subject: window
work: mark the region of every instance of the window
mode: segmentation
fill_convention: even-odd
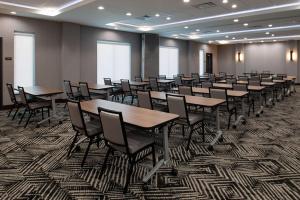
[[[204,50],[199,50],[199,71],[200,77],[202,74],[203,76],[205,72],[204,63]]]
[[[173,75],[177,75],[178,73],[178,48],[172,47],[160,47],[159,54],[159,74],[161,75],[165,75],[168,77],[173,77]]]
[[[114,81],[115,80],[126,79],[130,79],[131,75],[131,48],[130,44],[124,43],[117,43],[101,41],[97,43],[97,83],[99,84],[103,84],[104,82],[104,78],[110,78]]]
[[[15,32],[14,37],[14,83],[15,87],[18,86],[26,87],[35,85],[35,38],[34,34],[20,33]]]

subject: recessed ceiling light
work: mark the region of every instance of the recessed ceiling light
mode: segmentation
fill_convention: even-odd
[[[171,36],[175,37],[178,37],[178,34],[174,34]]]
[[[158,13],[154,15],[157,17],[160,17],[160,14]]]
[[[115,30],[118,30],[118,27],[114,27]]]
[[[270,35],[273,37],[276,35],[274,34]]]
[[[226,4],[227,2],[228,4],[228,0],[222,0],[222,3]]]
[[[233,37],[232,40],[235,40],[237,38]]]
[[[259,42],[263,43],[265,41],[262,40]]]
[[[196,32],[200,32],[200,29],[196,29]]]
[[[99,6],[98,8],[99,10],[103,10],[106,9],[102,6]]]
[[[242,25],[247,26],[248,26],[248,23],[245,23]]]
[[[277,42],[277,40],[273,40],[273,42]]]
[[[236,22],[239,22],[239,19],[235,19],[232,21]]]
[[[167,17],[166,20],[171,20],[171,17]]]
[[[268,35],[271,33],[269,32],[264,33],[267,35]]]
[[[249,38],[244,38],[244,40],[247,40]]]
[[[184,3],[189,3],[191,1],[189,0],[183,0]]]
[[[270,24],[269,23],[268,27],[272,27],[274,25]]]
[[[216,30],[217,33],[221,32],[219,31],[221,30]]]
[[[180,37],[177,36],[174,38],[178,39]]]
[[[238,5],[234,4],[232,6],[233,9],[237,8],[237,6]]]
[[[248,43],[252,44],[254,42],[251,41]]]
[[[187,29],[190,27],[186,26],[183,28]]]
[[[132,13],[129,12],[125,14],[128,16],[132,16]]]
[[[11,13],[9,14],[16,15],[16,12],[12,11],[13,12],[9,12]]]
[[[213,43],[211,42],[213,41],[208,41],[209,44]]]
[[[226,34],[225,38],[229,38],[228,34],[227,36]]]

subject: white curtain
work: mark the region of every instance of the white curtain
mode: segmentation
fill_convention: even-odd
[[[160,47],[159,54],[159,74],[161,75],[165,75],[168,77],[173,77],[173,75],[177,75],[178,73],[178,48],[172,47]]]

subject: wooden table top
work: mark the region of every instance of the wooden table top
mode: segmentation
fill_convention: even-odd
[[[98,99],[94,99],[96,100],[93,100],[81,102],[81,107],[83,111],[91,114],[98,115],[98,107],[100,107],[121,112],[122,112],[124,122],[131,125],[146,129],[151,129],[167,123],[174,120],[178,118],[179,116],[175,114],[168,113],[152,110],[147,109],[129,105],[114,102]]]
[[[133,86],[144,86],[150,84],[148,82],[142,81],[144,82],[133,81],[129,81],[129,84]],[[113,81],[113,84],[116,84],[121,85],[121,81]]]
[[[182,81],[191,81],[196,80],[194,78],[190,77],[184,77],[183,76]]]
[[[248,90],[251,91],[261,91],[265,89],[265,86],[258,86],[248,85]]]
[[[232,84],[218,83],[213,83],[213,87],[225,89],[232,89],[233,88]]]
[[[231,90],[227,90],[227,95],[233,97],[242,97],[248,94],[248,92],[242,91]],[[202,94],[209,94],[209,90],[208,88],[192,87],[192,91],[193,93]],[[174,91],[178,91],[178,88],[173,88]]]
[[[168,84],[168,83],[172,83],[175,81],[172,79],[157,79],[158,84],[159,83],[163,83]],[[142,81],[146,82],[149,82],[149,79],[145,79]]]
[[[286,76],[288,77],[284,79],[291,80],[296,80],[298,78],[295,76],[290,76],[292,75],[288,76]]]
[[[219,105],[225,102],[224,100],[220,99],[210,98],[195,96],[185,95],[186,101],[187,104],[203,106],[208,107],[214,107]],[[175,95],[177,94],[171,93],[159,92],[155,91],[151,91],[151,98],[159,100],[166,100],[166,94],[170,94]]]
[[[277,83],[273,82],[261,82],[261,85],[264,86],[273,86]]]
[[[106,85],[96,84],[92,83],[88,83],[88,85],[89,89],[94,90],[105,90],[110,89],[115,87],[116,86]],[[79,87],[79,84],[77,83],[72,83],[71,86],[74,87]]]
[[[285,80],[273,80],[274,83],[285,83],[287,81]]]
[[[64,93],[64,91],[60,89],[55,88],[51,88],[42,86],[34,86],[30,87],[24,87],[24,89],[25,93],[35,96],[50,96]]]

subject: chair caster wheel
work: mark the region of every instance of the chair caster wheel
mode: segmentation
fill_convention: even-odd
[[[62,121],[59,121],[59,124],[62,124]]]
[[[208,150],[210,151],[214,151],[214,150],[213,146],[209,145],[211,146],[208,146]]]
[[[247,122],[246,121],[242,121],[242,124],[245,125],[246,125]]]
[[[178,174],[178,170],[174,168],[173,167],[171,173],[173,176],[177,176]]]
[[[235,129],[238,127],[235,125],[233,125],[232,128]]]

